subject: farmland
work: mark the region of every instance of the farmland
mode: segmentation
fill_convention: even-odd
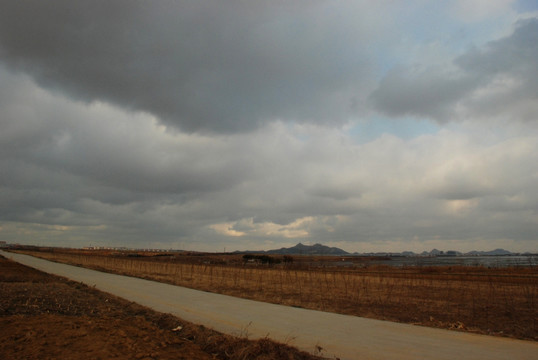
[[[64,249],[35,249],[25,249],[25,253],[51,260],[213,292],[256,300],[312,309],[413,324],[493,335],[538,340],[538,267],[502,268],[470,267],[410,267],[396,268],[387,266],[367,265],[346,268],[334,266],[315,257],[295,257],[291,260],[276,256],[266,263],[238,255],[222,254],[126,252]],[[334,257],[333,261],[342,260]]]
[[[168,314],[161,313],[81,284],[35,270],[0,256],[0,337],[0,353],[3,359],[157,359],[187,359],[191,360],[214,359],[279,359],[312,360],[321,358],[267,339],[249,340],[246,336],[236,337],[222,334],[202,326],[194,324]]]

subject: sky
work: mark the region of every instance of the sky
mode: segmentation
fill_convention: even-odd
[[[0,1],[0,240],[12,243],[67,247],[114,246],[212,251],[258,250],[319,243],[353,252],[505,249],[517,252],[538,251],[538,2],[533,0],[375,1],[316,0],[306,1],[207,1],[20,1]]]

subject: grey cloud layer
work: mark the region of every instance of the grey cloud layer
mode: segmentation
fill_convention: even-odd
[[[400,41],[389,34],[391,14],[385,4],[378,9],[349,2],[320,1],[308,2],[216,2],[201,0],[168,2],[96,1],[24,1],[0,3],[0,239],[79,246],[87,244],[176,247],[182,243],[209,249],[274,247],[301,241],[333,243],[353,251],[377,242],[417,251],[423,243],[442,249],[441,241],[461,241],[456,249],[472,248],[476,241],[517,250],[535,249],[538,204],[536,152],[538,144],[535,122],[538,111],[537,18],[518,23],[513,34],[466,52],[445,66],[425,64],[414,67],[396,67],[379,80],[381,70],[392,65],[374,50]],[[404,140],[395,135],[379,133],[363,144],[354,137],[353,121],[341,126],[353,115],[369,116],[366,98],[377,87],[370,99],[378,110],[392,116],[415,115],[442,122],[459,121],[436,132]],[[490,119],[494,128],[484,128],[482,118]]]
[[[32,75],[42,86],[62,92],[73,98],[89,102],[100,99],[130,109],[151,112],[167,123],[188,131],[234,132],[254,129],[266,122],[282,118],[321,123],[345,121],[347,116],[357,111],[356,107],[370,73],[369,56],[366,46],[372,21],[352,9],[353,5],[336,6],[330,2],[310,2],[301,6],[279,1],[246,3],[242,1],[228,1],[224,4],[204,0],[167,2],[97,1],[87,2],[57,1],[37,1],[3,2],[0,11],[0,55],[11,67]]]
[[[505,38],[491,42],[480,48],[475,48],[455,59],[452,68],[419,66],[415,67],[401,67],[393,70],[381,81],[378,88],[372,93],[371,98],[377,109],[391,116],[419,116],[445,122],[468,117],[483,118],[502,115],[514,120],[537,121],[538,85],[538,19],[534,18],[519,22],[513,34]]]
[[[52,238],[64,245],[105,242],[141,246],[149,242],[167,247],[198,243],[210,248],[221,248],[222,243],[239,248],[272,240],[277,248],[282,242],[311,241],[337,241],[354,249],[373,241],[409,241],[413,238],[446,240],[476,238],[497,239],[505,237],[524,244],[532,242],[538,204],[536,186],[538,138],[521,135],[508,140],[497,139],[490,144],[480,141],[483,133],[464,135],[447,131],[406,141],[387,134],[365,144],[358,144],[340,130],[307,125],[289,125],[277,122],[248,134],[209,136],[164,131],[150,115],[125,113],[106,105],[73,103],[39,89],[25,77],[10,75],[4,71],[0,75],[2,83],[10,83],[11,95],[2,98],[2,125],[9,135],[2,133],[0,167],[10,170],[2,173],[0,195],[3,239],[16,239],[24,229],[25,236]]]
[[[215,156],[225,146],[225,142],[201,137],[178,136],[180,141],[170,141],[148,116],[140,115],[127,115],[102,104],[84,105],[71,103],[38,90],[28,81],[21,83],[3,71],[0,78],[8,90],[0,102],[3,109],[1,143],[3,158],[14,160],[22,160],[41,167],[71,174],[92,180],[105,185],[134,192],[163,193],[175,192],[180,194],[224,189],[230,186],[237,176],[244,176],[241,149],[236,149],[234,154],[228,153]]]

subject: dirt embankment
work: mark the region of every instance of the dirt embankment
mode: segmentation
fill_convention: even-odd
[[[40,272],[6,259],[0,256],[0,353],[3,359],[145,359],[287,359],[313,360],[321,358],[299,351],[292,347],[265,339],[255,341],[224,335],[201,326],[192,324],[167,314],[163,314],[74,282]]]

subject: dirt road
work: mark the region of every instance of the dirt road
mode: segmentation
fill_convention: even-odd
[[[320,347],[324,356],[345,359],[537,359],[538,343],[450,331],[328,313],[263,303],[210,293],[134,278],[116,275],[55,263],[25,255],[1,252],[2,255],[37,269],[69,278],[149,307],[161,312],[170,313],[189,321],[212,327],[216,330],[234,335],[243,335],[247,333],[254,338],[266,336],[311,352]]]

